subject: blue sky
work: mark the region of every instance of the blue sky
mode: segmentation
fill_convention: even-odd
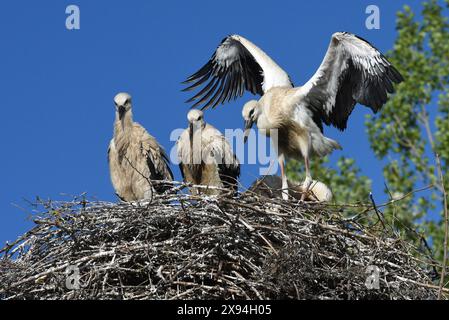
[[[331,34],[337,31],[350,31],[367,39],[384,52],[392,47],[395,37],[395,14],[406,3],[419,13],[420,1],[406,0],[346,1],[223,1],[112,1],[62,0],[28,1],[19,0],[3,2],[0,14],[0,33],[3,47],[0,53],[2,116],[0,131],[2,139],[0,197],[0,246],[7,240],[13,240],[31,226],[26,214],[13,204],[29,209],[24,199],[32,200],[36,198],[69,199],[61,194],[77,195],[87,191],[89,196],[103,200],[116,201],[110,181],[106,156],[114,118],[113,96],[120,91],[128,91],[133,97],[135,121],[141,122],[169,152],[174,143],[169,138],[172,129],[185,127],[188,107],[184,102],[190,95],[181,92],[181,81],[205,63],[223,37],[233,33],[241,34],[260,46],[289,73],[294,83],[298,85],[308,80],[319,65],[326,51]],[[374,194],[382,201],[383,182],[381,165],[371,152],[364,126],[364,116],[370,109],[358,106],[349,121],[348,128],[343,134],[332,128],[325,128],[326,135],[339,141],[345,150],[334,153],[331,163],[343,154],[355,158],[365,174],[374,181]],[[206,120],[221,130],[242,127],[241,108],[251,94],[206,114]],[[65,27],[65,9],[70,4],[78,5],[81,12],[81,29],[69,31]],[[381,15],[381,30],[368,30],[365,26],[365,8],[371,4],[378,5]],[[242,183],[247,186],[258,173],[258,165],[243,165],[242,170]],[[176,177],[180,176],[177,167],[173,167]]]

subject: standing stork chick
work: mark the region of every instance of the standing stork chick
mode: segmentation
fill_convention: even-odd
[[[136,201],[151,198],[154,191],[161,193],[170,187],[161,183],[156,184],[151,181],[156,180],[173,181],[173,175],[169,167],[169,160],[164,150],[158,143],[155,138],[148,133],[141,125],[133,121],[131,96],[126,93],[120,93],[115,96],[114,100],[116,112],[114,127],[114,135],[110,143],[108,151],[108,159],[112,183],[119,198],[124,201]]]
[[[204,116],[202,111],[194,109],[189,112],[187,116],[189,122],[189,126],[181,135],[177,142],[178,157],[180,162],[180,170],[183,177],[184,181],[197,185],[207,186],[213,188],[190,188],[193,194],[203,193],[209,195],[215,195],[220,194],[226,189],[236,192],[238,187],[238,178],[240,174],[240,166],[239,162],[234,154],[230,145],[220,131],[204,121]]]
[[[304,159],[306,178],[302,185],[303,191],[303,195],[301,200],[305,200],[307,192],[313,181],[310,171],[310,156],[316,156],[323,157],[329,154],[334,150],[342,148],[337,142],[324,136],[321,130],[312,119],[312,114],[307,108],[298,108],[294,105],[279,103],[275,104],[271,103],[265,104],[265,99],[271,99],[282,100],[282,97],[271,97],[277,93],[275,92],[263,96],[259,101],[251,100],[245,104],[242,111],[242,115],[245,121],[245,131],[244,138],[246,142],[250,130],[255,122],[260,132],[271,138],[278,157],[281,172],[282,184],[282,195],[284,200],[288,199],[288,184],[284,164],[286,158],[292,158],[298,160]]]
[[[204,110],[243,96],[245,90],[262,97],[256,102],[252,102],[244,108],[244,114],[247,130],[256,121],[259,129],[270,134],[277,129],[279,139],[278,154],[281,170],[283,190],[288,187],[284,169],[284,161],[286,156],[297,158],[303,157],[306,165],[306,179],[303,186],[307,191],[312,180],[309,168],[309,157],[314,154],[322,156],[340,147],[336,142],[323,136],[323,124],[331,125],[342,131],[346,129],[349,117],[357,103],[367,106],[377,113],[388,100],[389,94],[394,93],[394,84],[399,84],[405,79],[383,54],[367,41],[353,34],[346,32],[338,32],[331,36],[330,43],[321,63],[314,75],[301,86],[294,86],[288,74],[271,58],[261,49],[247,39],[239,35],[230,35],[224,39],[203,67],[186,79],[185,83],[191,83],[184,91],[200,90],[186,102],[195,102],[192,107],[201,106]],[[283,193],[284,199],[288,199],[288,195]]]

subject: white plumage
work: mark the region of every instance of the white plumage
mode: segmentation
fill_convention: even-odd
[[[258,63],[264,72],[264,80],[262,84],[262,90],[265,92],[274,87],[292,86],[292,84],[288,74],[281,68],[263,51],[251,42],[243,37],[237,35],[233,35],[231,39],[238,41],[245,47]]]
[[[309,158],[313,155],[323,156],[341,147],[337,142],[324,136],[322,123],[332,125],[341,130],[346,129],[347,121],[357,102],[369,107],[376,113],[386,102],[389,94],[394,92],[393,84],[403,81],[402,76],[380,52],[365,40],[350,33],[338,32],[333,35],[324,59],[315,74],[301,87],[294,87],[288,75],[264,52],[248,40],[236,34],[225,38],[207,63],[197,72],[188,78],[185,82],[195,82],[184,90],[191,90],[203,85],[202,89],[187,102],[195,102],[194,106],[213,107],[243,95],[245,90],[263,96],[257,101],[250,101],[244,108],[242,112],[246,125],[247,133],[253,123],[257,123],[258,128],[268,135],[278,134],[278,140],[273,142],[277,147],[283,188],[288,189],[284,168],[284,157],[305,158],[306,179],[303,184],[307,189],[312,181],[309,169]],[[284,199],[288,198],[287,193],[283,193]]]
[[[162,192],[171,187],[161,182],[164,181],[170,181],[174,178],[169,166],[168,158],[163,149],[158,143],[155,138],[148,133],[141,125],[133,121],[131,97],[128,93],[120,93],[115,96],[114,101],[116,108],[116,116],[114,124],[114,135],[110,143],[108,151],[108,159],[110,170],[111,179],[117,195],[124,201],[134,201],[151,198],[153,191]],[[153,180],[159,180],[157,184]]]
[[[197,110],[191,110],[188,114],[189,127],[183,132],[177,142],[178,157],[180,162],[179,166],[184,180],[195,185],[205,186],[208,188],[200,188],[194,187],[190,189],[192,193],[202,193],[212,195],[223,193],[223,189],[228,189],[235,192],[238,186],[238,179],[240,172],[240,165],[228,142],[222,134],[215,128],[204,121],[203,111]]]
[[[294,199],[300,200],[304,195],[306,200],[318,202],[330,202],[333,197],[332,191],[324,183],[313,180],[308,190],[305,190],[302,184],[299,184],[293,181],[289,181],[288,183],[290,194]],[[282,180],[277,176],[267,175],[269,176],[264,176],[254,182],[249,189],[248,192],[253,193],[270,198],[282,197]]]

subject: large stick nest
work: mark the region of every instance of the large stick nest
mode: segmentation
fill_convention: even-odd
[[[375,214],[363,214],[363,225],[358,220],[360,216],[350,219],[341,207],[314,203],[291,202],[267,198],[245,193],[235,198],[198,196],[170,193],[156,196],[148,204],[90,202],[81,197],[67,202],[39,201],[39,207],[32,218],[36,225],[19,239],[0,250],[0,299],[267,299],[434,299],[438,290],[432,281],[432,261],[423,253],[378,223],[374,225]],[[375,278],[376,269],[379,275],[377,289]]]

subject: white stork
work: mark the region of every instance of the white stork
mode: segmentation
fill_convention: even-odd
[[[366,106],[377,112],[386,102],[389,94],[394,92],[393,84],[403,82],[403,77],[381,53],[366,40],[346,32],[340,32],[333,34],[326,54],[319,68],[309,81],[300,87],[294,87],[287,73],[283,70],[263,51],[244,37],[237,35],[231,35],[224,39],[210,59],[200,70],[187,79],[186,83],[195,82],[184,91],[194,89],[204,84],[203,88],[187,102],[197,101],[193,106],[212,107],[243,95],[245,90],[263,96],[257,101],[253,101],[246,105],[242,112],[245,119],[246,138],[253,123],[257,123],[258,128],[268,135],[277,130],[279,140],[273,142],[277,148],[282,180],[282,188],[287,191],[288,185],[284,169],[285,157],[304,158],[306,174],[306,178],[303,184],[307,190],[312,181],[309,166],[309,158],[313,155],[323,156],[341,147],[334,140],[324,137],[322,123],[334,126],[342,131],[346,128],[348,118],[357,102]],[[283,198],[288,200],[288,194],[284,191]]]
[[[182,133],[177,142],[177,146],[178,156],[180,163],[179,167],[184,180],[195,185],[209,186],[213,188],[204,188],[198,189],[195,187],[191,189],[192,194],[201,192],[210,195],[214,195],[222,193],[224,188],[236,192],[238,185],[238,178],[240,174],[240,165],[228,142],[222,134],[215,128],[204,121],[203,111],[194,109],[189,112],[187,116],[189,123],[189,127]]]
[[[163,184],[162,181],[173,181],[173,175],[169,167],[169,161],[167,156],[163,149],[158,143],[155,138],[148,133],[141,125],[133,121],[131,97],[128,93],[120,93],[115,96],[114,100],[116,111],[116,116],[114,124],[114,135],[110,143],[108,151],[108,159],[112,183],[119,198],[124,201],[135,201],[145,199],[150,199],[153,191],[159,192],[163,192],[169,188],[168,184]],[[152,180],[160,180],[157,184]]]

